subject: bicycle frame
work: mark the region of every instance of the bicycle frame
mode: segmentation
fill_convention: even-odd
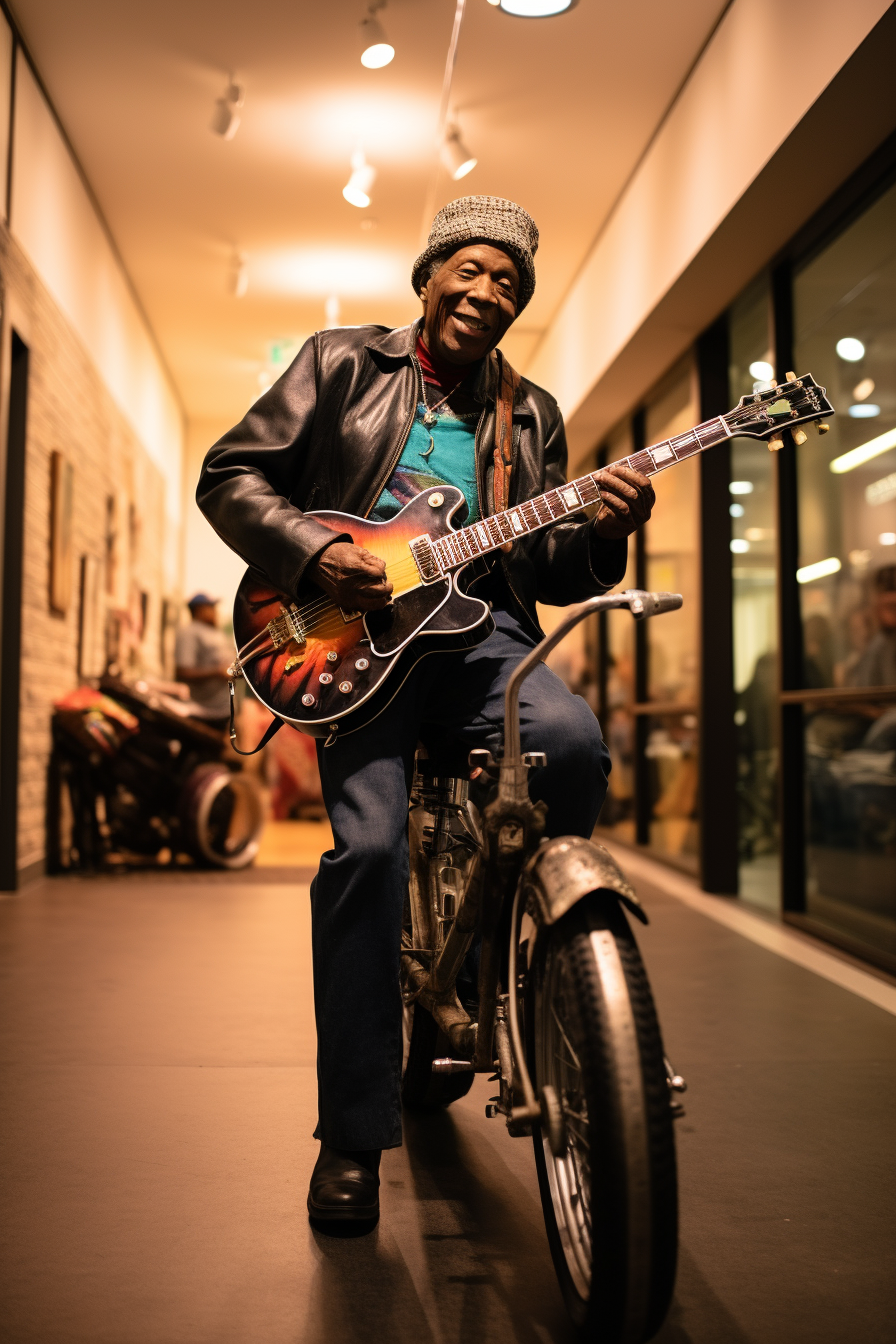
[[[497,780],[497,794],[484,809],[480,828],[465,780],[437,779],[427,786],[418,772],[412,802],[410,899],[412,934],[401,950],[408,1002],[419,1001],[434,1017],[460,1057],[434,1060],[433,1072],[492,1072],[497,1064],[501,1085],[500,1109],[512,1134],[526,1133],[534,1120],[544,1125],[553,1145],[563,1143],[559,1103],[547,1087],[537,1099],[527,1065],[518,1009],[518,947],[523,913],[528,910],[537,928],[557,921],[576,901],[596,890],[607,890],[639,918],[646,919],[634,893],[608,852],[589,841],[575,838],[541,844],[545,821],[545,805],[529,800],[528,770],[545,762],[544,753],[520,751],[519,693],[524,680],[580,621],[600,611],[628,607],[636,620],[681,607],[680,594],[626,590],[589,599],[569,610],[560,623],[516,668],[506,690],[504,753],[496,763],[487,749],[470,752],[469,762]],[[483,936],[479,976],[479,1019],[473,1023],[456,996],[457,977],[477,930]],[[513,893],[506,992],[499,996],[501,945],[498,936],[501,913]],[[467,850],[463,871],[450,864],[434,875],[433,858],[452,857],[456,850]],[[435,820],[428,836],[414,817],[414,809],[428,808]]]

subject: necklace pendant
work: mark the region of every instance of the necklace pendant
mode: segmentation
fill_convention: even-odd
[[[422,423],[428,428],[430,428],[436,424],[438,418],[432,410],[427,409],[422,418]]]

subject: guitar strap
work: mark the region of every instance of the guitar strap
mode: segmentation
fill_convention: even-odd
[[[493,487],[495,511],[502,512],[506,509],[509,499],[512,464],[513,430],[512,418],[514,401],[520,378],[502,353],[498,350],[499,378],[496,407],[494,461],[494,480]]]

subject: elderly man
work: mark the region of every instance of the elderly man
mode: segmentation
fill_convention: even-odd
[[[398,331],[374,326],[317,332],[277,383],[207,455],[198,489],[198,503],[222,538],[285,594],[293,594],[301,577],[310,577],[345,609],[371,610],[388,604],[391,590],[381,561],[307,515],[315,507],[386,520],[417,493],[442,481],[464,491],[467,522],[494,513],[497,499],[517,504],[565,481],[566,449],[562,417],[551,395],[511,372],[495,348],[534,293],[538,230],[528,213],[510,201],[480,195],[451,202],[436,216],[427,246],[413,266],[412,282],[423,304],[423,319]],[[596,518],[568,521],[519,541],[490,570],[474,579],[476,595],[490,602],[495,627],[477,648],[430,657],[419,662],[387,709],[364,729],[319,751],[322,787],[335,838],[312,887],[313,952],[318,1049],[319,1151],[307,1203],[314,1221],[376,1220],[380,1150],[400,1144],[401,1011],[398,966],[401,920],[409,873],[405,820],[417,738],[433,729],[466,753],[472,746],[500,747],[503,693],[511,671],[540,636],[534,603],[566,604],[606,590],[623,579],[627,537],[649,517],[655,496],[647,478],[625,467],[598,473],[603,502]],[[547,766],[533,773],[531,794],[548,805],[548,833],[590,836],[606,791],[609,762],[597,723],[586,704],[543,666],[526,681],[521,702],[523,747],[547,751]],[[512,415],[512,456],[505,475],[494,459],[496,412]]]

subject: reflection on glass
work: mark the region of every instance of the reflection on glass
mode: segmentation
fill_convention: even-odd
[[[647,720],[646,753],[649,762],[650,848],[662,856],[676,861],[696,874],[698,867],[698,771],[697,716],[691,712],[652,716]]]
[[[600,817],[600,826],[628,843],[635,843],[634,788],[634,756],[635,742],[633,705],[635,701],[634,642],[634,621],[628,611],[612,611],[606,614],[607,663],[606,706],[602,728],[613,761],[608,795]],[[630,455],[633,451],[630,424],[628,420],[608,437],[604,458],[609,463]],[[630,540],[626,573],[619,587],[623,589],[635,586],[635,544]]]
[[[891,701],[874,702],[865,699],[846,706],[841,702],[813,707],[805,712],[807,835],[807,876],[806,913],[813,918],[896,958],[896,705]]]
[[[780,890],[777,788],[778,754],[777,723],[776,539],[774,461],[765,444],[749,439],[733,439],[731,446],[731,489],[730,502],[732,549],[734,667],[738,737],[739,887],[743,899],[777,910]],[[774,377],[770,336],[770,298],[768,276],[762,276],[746,290],[731,308],[729,331],[730,360],[729,381],[731,403],[762,388]]]
[[[799,451],[800,589],[803,625],[803,682],[807,688],[896,685],[896,319],[896,190],[894,186],[794,277],[795,357],[799,372],[809,371],[826,387],[837,412],[828,435],[819,440],[813,433]]]
[[[658,503],[645,530],[647,566],[646,585],[648,589],[681,592],[685,600],[681,610],[646,624],[648,651],[648,697],[651,701],[678,702],[693,707],[696,703],[699,641],[698,602],[699,457],[690,458],[652,477]],[[691,429],[699,418],[690,359],[676,367],[647,405],[646,434],[649,445]]]

